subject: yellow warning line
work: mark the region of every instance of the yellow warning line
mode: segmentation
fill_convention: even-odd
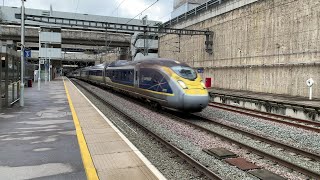
[[[67,97],[71,111],[72,115],[76,130],[77,137],[80,148],[81,155],[85,170],[87,177],[88,180],[97,180],[99,179],[95,168],[89,151],[83,134],[81,128],[78,118],[76,113],[71,99],[65,82],[63,78],[63,80],[65,89]]]

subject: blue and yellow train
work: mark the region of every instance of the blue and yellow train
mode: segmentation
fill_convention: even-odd
[[[159,106],[178,110],[188,112],[199,112],[207,106],[209,101],[209,96],[205,86],[201,78],[196,71],[186,64],[178,61],[166,59],[147,59],[149,60],[131,61],[120,60],[113,62],[109,65],[105,64],[84,68],[77,71],[73,75],[80,79],[106,86],[115,90],[125,92],[135,97],[143,99],[155,106]]]

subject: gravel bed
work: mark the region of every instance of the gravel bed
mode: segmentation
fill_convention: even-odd
[[[153,132],[169,140],[187,153],[204,164],[209,166],[211,170],[219,173],[223,178],[228,179],[242,180],[245,179],[258,179],[253,176],[234,167],[207,154],[202,151],[203,147],[199,144],[206,144],[210,147],[218,147],[213,143],[213,138],[208,135],[171,119],[149,109],[136,104],[126,99],[98,88],[94,88],[95,92],[101,95],[103,95],[104,99],[123,109],[128,114],[133,117],[149,129],[153,129]],[[145,137],[135,138],[131,138],[129,132],[127,136],[137,147],[168,179],[198,179],[203,177],[195,176],[188,176],[176,170],[172,171],[171,169],[177,169],[173,163],[165,163],[165,160],[161,159],[167,158],[164,154],[160,152],[159,156],[156,158],[157,153],[153,152],[157,150],[155,147],[151,150],[144,146],[145,142],[139,139],[145,139]],[[102,109],[102,110],[110,119],[118,119],[115,117],[111,118],[112,113]],[[175,173],[182,174],[178,177],[174,177]],[[125,129],[125,127],[121,127],[121,129]],[[124,104],[126,108],[123,108]],[[180,177],[184,175],[184,178]]]
[[[286,151],[277,147],[271,146],[268,144],[246,137],[239,133],[235,133],[225,129],[208,123],[200,122],[194,122],[194,123],[213,131],[226,136],[230,138],[238,141],[255,148],[267,153],[271,153],[276,156],[286,160],[307,168],[317,172],[320,172],[320,164],[319,162],[309,161],[305,159],[305,157]],[[260,165],[272,171],[280,173],[280,171],[273,167],[275,164],[274,162],[266,160],[265,165],[261,164]],[[255,164],[259,164],[261,157],[257,156],[250,158]],[[290,173],[288,169],[283,171],[284,172],[285,172],[284,176],[292,178]]]
[[[240,127],[248,131],[256,133],[266,137],[272,138],[284,143],[289,144],[295,147],[309,151],[315,153],[320,154],[320,134],[315,132],[310,131],[301,129],[280,123],[278,123],[248,116],[237,113],[227,111],[218,109],[212,107],[208,107],[203,110],[200,114],[205,117],[209,118],[214,119],[220,122],[223,122],[230,125]]]

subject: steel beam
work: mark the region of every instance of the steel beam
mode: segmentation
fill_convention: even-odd
[[[169,34],[190,35],[205,35],[213,33],[210,31],[196,30],[180,29],[170,28],[166,28],[159,26],[134,25],[130,24],[111,23],[107,22],[95,21],[83,20],[67,18],[54,17],[35,15],[30,15],[26,14],[25,16],[25,20],[28,21],[32,21],[51,24],[56,24],[61,26],[76,27],[80,27],[84,28],[84,30],[88,28],[107,29],[126,31],[131,31],[133,32],[138,31],[142,32],[161,33]],[[21,14],[15,14],[15,15],[17,19],[21,19]]]
[[[45,23],[53,25],[58,25],[62,27],[73,28],[83,28],[83,30],[91,29],[92,30],[97,29],[95,30],[104,29],[105,31],[110,30],[114,30],[128,32],[145,32],[163,34],[191,35],[205,35],[206,37],[205,48],[206,52],[212,54],[213,50],[212,51],[213,41],[213,32],[208,30],[207,31],[201,30],[194,30],[182,29],[168,28],[161,26],[153,26],[139,25],[125,24],[115,23],[96,21],[83,20],[67,18],[54,17],[35,15],[31,15],[25,14],[25,20],[38,22]],[[21,14],[15,14],[17,19],[21,19]]]

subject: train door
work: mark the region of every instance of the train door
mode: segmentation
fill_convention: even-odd
[[[134,87],[139,88],[139,81],[140,77],[139,79],[140,75],[140,63],[138,64],[136,64],[134,68]]]

